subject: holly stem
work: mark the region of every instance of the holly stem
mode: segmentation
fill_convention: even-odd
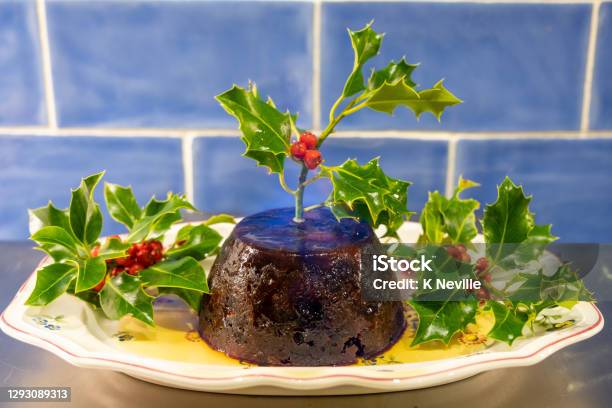
[[[327,204],[323,203],[319,203],[319,204],[312,205],[304,208],[304,212],[307,212],[315,209],[324,207]]]
[[[286,182],[284,175],[282,172],[278,174],[279,179],[279,183],[283,189],[284,190],[290,194],[295,195],[297,194],[297,190],[294,190],[289,187]]]
[[[322,173],[319,173],[309,179],[306,180],[302,183],[301,184],[302,187],[304,187],[316,181],[322,177]]]
[[[364,107],[366,103],[353,107],[359,102],[366,98],[365,93],[362,93],[347,104],[338,116],[335,116],[335,112],[345,98],[341,95],[334,104],[330,112],[329,123],[325,129],[320,134],[318,139],[317,148],[321,146],[325,139],[333,132],[336,125],[346,116]],[[295,213],[293,221],[299,223],[304,222],[303,213],[304,215],[303,199],[305,187],[321,177],[321,172],[307,181],[308,169],[303,163],[302,165],[297,190],[291,190],[286,184],[284,180],[284,176],[279,176],[282,188],[295,196]],[[292,131],[299,135],[297,129],[291,119],[292,125]]]
[[[351,110],[355,104],[359,102],[365,98],[362,94],[352,100],[348,103],[337,117],[334,117],[335,110],[340,104],[344,98],[341,96],[336,102],[330,113],[329,123],[325,129],[320,134],[318,142],[317,147],[321,146],[325,139],[333,132],[335,127],[344,117],[349,115],[364,107],[366,104],[362,104]]]
[[[299,181],[298,188],[295,195],[295,215],[293,219],[294,222],[299,223],[304,222],[303,213],[304,215],[303,200],[305,186],[304,184],[306,180],[309,171],[307,167],[302,163],[302,168],[299,177]]]

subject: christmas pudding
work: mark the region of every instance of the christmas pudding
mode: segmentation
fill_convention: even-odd
[[[262,365],[295,365],[310,366],[351,364],[359,358],[372,358],[391,346],[401,335],[404,329],[403,308],[401,302],[369,302],[362,300],[360,269],[362,257],[378,252],[380,244],[371,227],[366,223],[345,219],[338,221],[328,208],[320,208],[305,213],[303,222],[293,222],[294,209],[271,210],[247,217],[240,222],[225,242],[209,276],[210,295],[204,295],[200,315],[200,334],[210,346],[238,359]]]

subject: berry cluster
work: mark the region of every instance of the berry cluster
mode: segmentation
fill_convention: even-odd
[[[456,244],[458,245],[447,246],[446,250],[449,256],[460,262],[468,263],[472,260],[467,252],[467,248],[462,244]]]
[[[108,275],[114,277],[123,272],[133,276],[138,274],[138,272],[151,266],[161,261],[164,255],[163,244],[159,241],[155,240],[151,240],[133,244],[127,251],[128,256],[120,258],[106,260]],[[97,293],[103,288],[106,281],[106,276],[94,289]],[[99,245],[92,250],[92,255],[96,257],[99,250]],[[113,239],[120,239],[117,235],[110,238]]]
[[[305,132],[300,135],[299,141],[294,142],[290,147],[291,156],[298,161],[303,161],[304,164],[308,169],[313,170],[322,162],[322,157],[320,152],[317,148],[317,138],[312,132]]]
[[[489,260],[485,257],[480,257],[475,264],[475,268],[476,276],[483,282],[490,283],[492,279],[491,275],[488,270],[489,266]],[[467,248],[462,244],[457,244],[446,248],[448,254],[453,258],[461,262],[468,263],[471,261],[471,257],[467,252]],[[491,295],[484,285],[481,288],[475,291],[476,298],[480,300],[486,300],[491,299]]]

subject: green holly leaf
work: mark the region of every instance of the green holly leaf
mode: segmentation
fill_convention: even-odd
[[[100,304],[103,311],[108,318],[115,320],[119,319],[126,315],[130,315],[150,326],[154,326],[153,315],[153,297],[149,296],[142,288],[142,283],[138,277],[123,273],[115,277],[107,280],[103,288],[100,292]]]
[[[404,57],[398,62],[391,61],[384,69],[378,70],[373,70],[368,82],[368,89],[373,90],[379,88],[385,83],[393,83],[402,79],[408,86],[415,88],[417,84],[412,81],[411,76],[412,72],[418,67],[418,64],[408,64]]]
[[[77,239],[87,245],[94,243],[98,238],[102,229],[102,215],[98,204],[94,201],[93,196],[95,188],[104,174],[104,171],[82,179],[80,186],[76,189],[72,190],[72,196],[69,209],[69,218],[71,229]]]
[[[76,278],[70,284],[66,292],[84,301],[89,305],[95,309],[100,308],[100,299],[98,293],[94,291],[90,290],[82,292],[77,293],[75,292],[76,284]]]
[[[402,106],[406,107],[412,110],[418,118],[424,112],[430,112],[439,120],[446,107],[452,106],[461,103],[462,101],[445,88],[442,80],[438,81],[432,88],[418,91],[413,88],[402,79],[398,79],[393,82],[385,82],[377,88],[367,92],[367,98],[364,103],[369,108],[373,110],[387,113],[392,115],[397,107]]]
[[[191,290],[183,289],[181,288],[166,287],[162,288],[159,288],[160,295],[174,295],[180,298],[192,309],[199,312],[202,296],[203,296],[202,292]]]
[[[112,218],[130,228],[134,226],[135,222],[140,219],[142,215],[142,211],[136,200],[136,199],[130,186],[126,187],[106,182],[105,184],[104,195],[108,211]]]
[[[179,209],[184,209],[195,210],[192,204],[183,196],[175,194],[169,193],[167,200],[159,200],[152,198],[146,206],[140,219],[136,220],[127,237],[127,242],[139,242],[153,235],[157,236],[161,235],[170,228],[172,224],[181,220]]]
[[[100,247],[98,251],[98,257],[104,260],[114,259],[124,257],[127,255],[127,251],[131,245],[129,242],[124,242],[120,239],[116,238],[108,238]]]
[[[372,21],[359,31],[354,31],[348,30],[349,35],[354,53],[354,63],[352,71],[347,80],[344,87],[343,92],[343,97],[349,97],[365,89],[364,80],[362,70],[365,63],[370,59],[378,54],[384,34],[377,34],[371,27]]]
[[[204,224],[194,226],[190,224],[180,229],[177,235],[176,242],[181,244],[169,250],[166,253],[168,259],[178,259],[184,257],[191,257],[197,260],[201,260],[205,258],[215,250],[220,244],[222,237],[218,232]]]
[[[235,224],[236,222],[235,218],[229,214],[225,214],[221,213],[223,214],[217,214],[212,216],[205,221],[204,224],[208,226],[217,224],[222,223],[228,223]]]
[[[459,332],[464,330],[469,323],[475,323],[475,319],[477,308],[477,301],[468,299],[463,301],[420,301],[412,300],[408,302],[419,315],[419,323],[412,344],[413,346],[430,341],[438,340],[448,344],[454,335]]]
[[[329,167],[321,166],[323,174],[331,179],[333,189],[328,204],[335,215],[339,218],[349,217],[368,222],[374,227],[384,224],[387,228],[387,235],[393,235],[399,227],[411,213],[407,209],[407,189],[411,183],[386,176],[379,165],[379,159],[375,158],[361,167],[355,160],[348,160],[339,166]]]
[[[551,233],[551,224],[545,225],[534,225],[530,232],[529,232],[526,240],[515,248],[515,256],[517,264],[524,264],[532,260],[538,259],[548,245],[558,239],[558,238]]]
[[[467,244],[471,243],[478,233],[475,212],[479,207],[478,201],[471,199],[461,199],[459,196],[462,191],[480,185],[477,183],[460,177],[458,185],[451,198],[446,198],[437,191],[429,193],[429,198],[422,211],[420,221],[423,231],[423,233],[418,242],[437,243],[460,243]]]
[[[36,283],[33,291],[25,303],[31,306],[43,306],[48,304],[64,293],[77,275],[77,268],[72,264],[54,263],[37,270]]]
[[[508,299],[515,303],[529,304],[543,302],[548,302],[554,305],[567,301],[593,301],[593,296],[584,285],[584,283],[575,271],[571,269],[570,264],[564,264],[557,269],[553,275],[545,275],[541,269],[536,273],[519,273],[514,280],[513,286],[519,285],[508,295]]]
[[[523,329],[529,320],[530,316],[529,313],[522,312],[513,305],[506,304],[495,301],[489,301],[488,304],[494,315],[495,323],[488,335],[491,338],[506,342],[510,345],[518,338],[522,336]]]
[[[254,87],[248,90],[234,86],[227,91],[215,97],[226,111],[237,119],[242,133],[242,139],[246,146],[243,156],[254,159],[259,166],[265,166],[273,173],[281,173],[284,168],[284,161],[289,151],[291,130],[291,116],[288,112],[282,113],[271,104],[267,103],[259,98]]]
[[[160,287],[173,287],[199,291],[208,293],[208,287],[205,273],[201,265],[194,259],[190,257],[184,257],[177,260],[168,260],[154,265],[140,272],[139,275],[142,280],[147,286]]]
[[[517,186],[507,176],[498,188],[498,196],[496,202],[485,207],[483,219],[483,232],[487,246],[487,254],[496,264],[521,249],[519,244],[525,243],[520,253],[524,262],[526,253],[536,246],[541,246],[556,239],[550,232],[550,225],[535,225],[534,214],[528,209],[532,197],[524,194],[522,186]]]
[[[68,211],[65,209],[57,209],[50,201],[46,206],[34,209],[28,209],[29,219],[29,230],[31,235],[33,235],[40,229],[47,226],[53,226],[61,228],[72,234],[70,226]]]
[[[57,226],[46,226],[37,230],[30,238],[40,245],[39,249],[50,255],[55,261],[59,261],[67,259],[73,259],[78,257],[78,244],[73,236],[69,232],[62,228]]]
[[[96,286],[106,275],[106,262],[100,257],[91,257],[79,262],[79,266],[75,289],[75,293],[83,292]]]

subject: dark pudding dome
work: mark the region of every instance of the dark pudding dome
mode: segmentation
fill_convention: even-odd
[[[402,302],[366,302],[361,299],[360,265],[362,257],[374,252],[380,244],[370,225],[349,219],[338,220],[326,207],[305,212],[303,224],[293,222],[293,208],[266,211],[244,218],[224,243],[209,275],[211,294],[204,296],[200,313],[199,331],[203,339],[212,347],[234,358],[262,365],[312,366],[352,364],[359,358],[372,358],[393,345],[401,335],[405,326]]]

